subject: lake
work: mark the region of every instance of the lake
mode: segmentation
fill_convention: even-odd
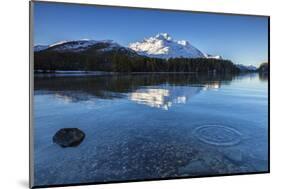
[[[268,81],[266,76],[256,74],[230,75],[170,74],[161,73],[157,74],[137,74],[97,76],[60,74],[54,75],[35,75],[34,82],[33,117],[35,185],[71,184],[76,183],[120,181],[167,178],[260,172],[268,172]],[[79,146],[75,147],[63,148],[53,142],[52,137],[60,128],[78,128],[85,133],[85,138]]]

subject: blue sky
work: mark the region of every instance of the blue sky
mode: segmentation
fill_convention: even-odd
[[[127,46],[131,42],[139,41],[146,37],[154,36],[158,33],[168,33],[176,40],[186,40],[203,52],[210,54],[219,55],[231,60],[235,63],[249,65],[249,64],[258,65],[263,62],[267,61],[268,53],[268,21],[266,17],[243,16],[224,15],[200,13],[171,11],[154,10],[134,9],[110,7],[85,6],[81,5],[67,4],[46,3],[36,2],[34,8],[34,44],[51,44],[55,42],[63,40],[92,39],[100,40],[105,39],[111,39],[122,45]]]

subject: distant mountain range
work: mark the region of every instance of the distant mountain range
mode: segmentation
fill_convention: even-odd
[[[173,40],[169,34],[165,33],[160,33],[155,36],[144,40],[139,42],[130,43],[128,47],[124,47],[116,43],[111,40],[104,40],[100,41],[83,39],[84,40],[68,41],[64,41],[58,42],[54,44],[48,45],[37,45],[34,47],[34,51],[37,52],[46,50],[50,50],[62,52],[78,52],[85,51],[94,46],[100,44],[105,44],[107,47],[103,51],[109,51],[113,49],[122,48],[129,51],[133,51],[140,55],[149,57],[166,59],[171,58],[207,58],[222,59],[222,57],[217,55],[215,56],[204,53],[195,47],[191,45],[188,41],[183,40],[179,41]]]
[[[218,60],[215,62],[222,62],[225,60],[219,55],[211,55],[203,52],[198,49],[185,40],[178,41],[173,39],[168,33],[160,33],[155,36],[143,39],[142,41],[130,43],[127,48],[111,40],[91,40],[87,39],[68,41],[62,41],[48,45],[38,45],[34,46],[36,69],[53,69],[60,70],[64,69],[69,70],[79,69],[83,67],[83,69],[100,70],[112,70],[117,68],[112,65],[108,65],[113,63],[117,64],[117,60],[125,62],[136,60],[141,60],[149,62],[149,58],[154,59],[162,59],[162,61],[157,61],[157,67],[153,66],[153,68],[142,68],[141,71],[150,70],[163,70],[158,62],[166,62],[170,59],[196,59],[201,61],[191,60],[188,62],[201,62],[206,58],[205,62],[212,62],[206,60]],[[234,65],[241,71],[255,71],[258,69],[254,66]],[[180,66],[173,70],[181,71]],[[198,68],[192,68],[196,71],[201,70]],[[184,69],[190,71],[190,65],[189,68]],[[82,66],[76,65],[78,64],[83,64]],[[45,65],[41,64],[45,61]]]
[[[252,65],[248,65],[236,64],[237,67],[242,71],[257,71],[258,68],[257,67]]]

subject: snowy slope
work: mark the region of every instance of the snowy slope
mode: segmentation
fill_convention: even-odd
[[[84,51],[97,44],[105,45],[104,46],[104,48],[101,48],[101,51],[108,51],[113,49],[114,48],[124,48],[111,40],[103,40],[99,41],[95,40],[90,40],[84,39],[82,40],[64,41],[57,42],[53,44],[45,46],[39,45],[35,46],[34,49],[35,52],[42,51],[47,49],[48,50],[63,52],[79,52]]]
[[[156,36],[145,39],[142,41],[129,44],[129,48],[130,48],[140,54],[146,56],[151,57],[168,59],[169,58],[181,58],[179,57],[188,58],[215,58],[217,59],[222,57],[218,56],[213,56],[205,54],[193,46],[187,41],[183,40],[179,41],[173,40],[171,36],[169,34],[165,33],[160,33],[156,35]]]
[[[37,45],[35,46],[34,47],[34,51],[36,52],[44,50],[50,47],[47,45]]]

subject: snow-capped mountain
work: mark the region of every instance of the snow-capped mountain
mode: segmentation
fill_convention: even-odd
[[[204,53],[195,47],[191,45],[188,41],[183,40],[179,41],[173,40],[169,34],[165,33],[160,33],[155,36],[142,40],[144,41],[132,43],[127,47],[122,46],[115,42],[111,40],[93,40],[85,39],[69,41],[60,41],[53,44],[47,45],[38,45],[34,46],[34,52],[38,52],[46,50],[61,52],[82,52],[94,48],[104,52],[114,50],[118,50],[127,51],[134,54],[138,54],[144,56],[167,59],[170,58],[207,58],[222,59],[222,56],[215,56]]]
[[[248,65],[236,64],[237,67],[242,71],[256,71],[257,69],[258,68],[252,65]]]
[[[80,52],[88,50],[91,48],[95,48],[102,52],[119,49],[124,50],[132,51],[132,50],[122,46],[115,42],[111,40],[101,40],[99,41],[95,40],[81,39],[83,40],[63,41],[57,42],[53,44],[49,45],[41,46],[43,45],[38,45],[34,47],[34,51],[37,52],[45,50],[48,50],[60,52]]]
[[[186,58],[212,58],[221,59],[221,57],[219,56],[214,56],[206,54],[205,54],[195,47],[191,45],[188,41],[183,40],[177,41],[172,39],[172,38],[169,34],[165,33],[160,33],[153,37],[147,38],[142,41],[129,44],[129,48],[130,48],[138,53],[138,54],[150,57],[167,59],[170,58],[181,58],[179,57]]]

